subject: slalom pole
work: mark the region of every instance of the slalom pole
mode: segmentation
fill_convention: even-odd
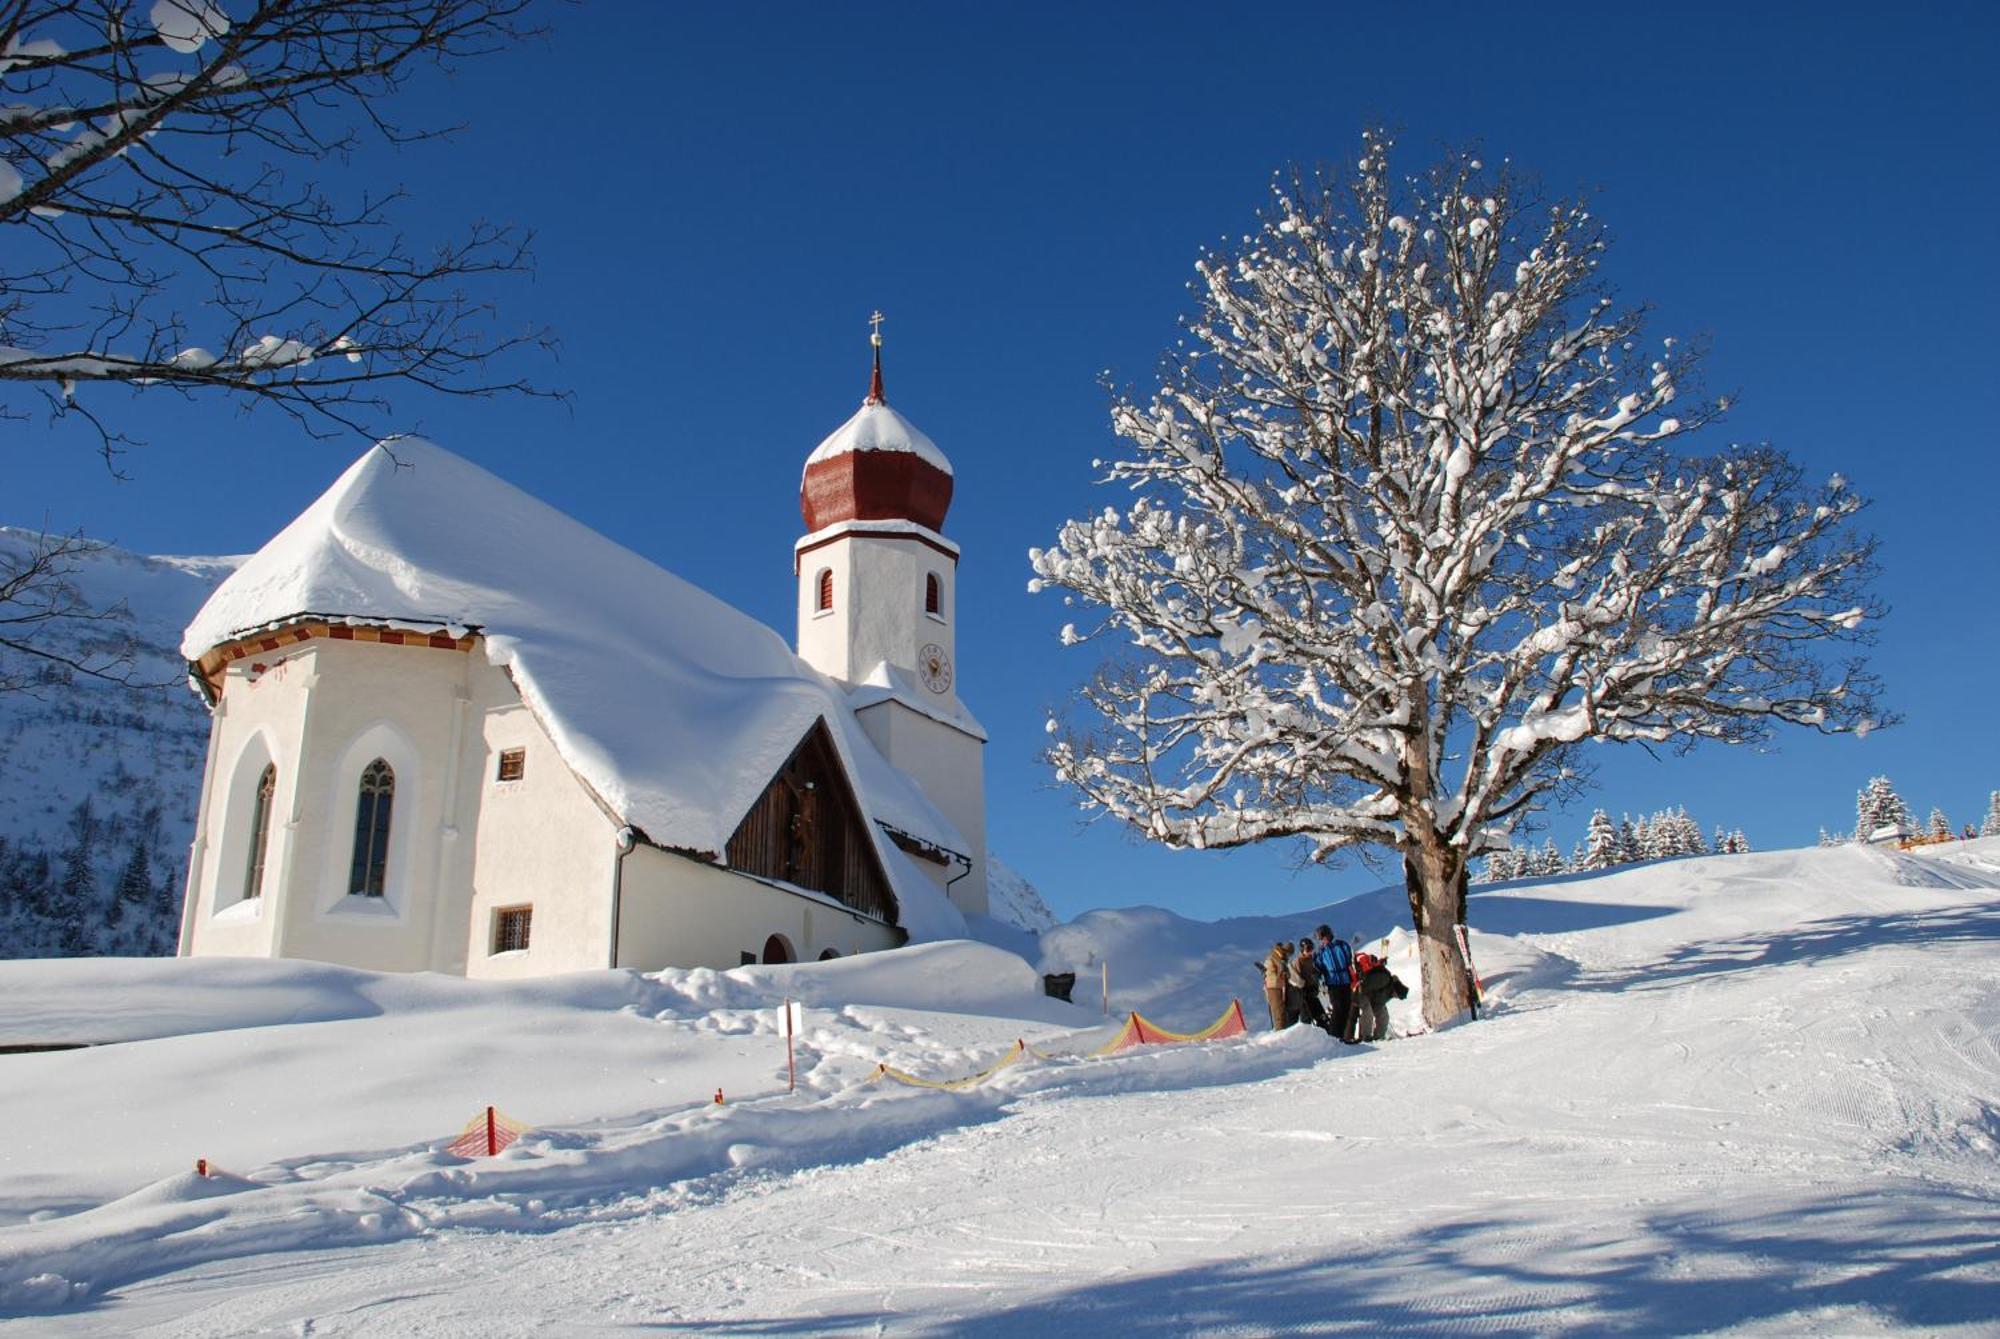
[[[1108,958],[1100,963],[1101,971],[1102,1010],[1104,1016],[1109,1017],[1108,982]]]
[[[496,1156],[498,1151],[495,1108],[489,1104],[485,1112],[487,1157]]]
[[[796,1077],[794,1044],[793,1003],[788,996],[784,1001],[788,1071],[788,1092],[796,1092]]]

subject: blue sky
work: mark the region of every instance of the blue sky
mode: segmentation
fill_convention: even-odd
[[[1907,723],[1863,740],[1786,737],[1775,753],[1715,750],[1682,759],[1603,749],[1596,793],[1552,825],[1567,846],[1595,804],[1638,812],[1677,802],[1768,847],[1810,842],[1821,824],[1851,824],[1855,789],[1887,771],[1914,805],[1966,821],[2000,783],[1994,420],[1998,110],[1989,79],[2000,28],[1986,7],[1699,7],[1429,7],[1419,20],[1343,5],[657,6],[608,2],[546,11],[553,35],[412,88],[403,114],[468,124],[452,145],[366,152],[351,173],[411,189],[410,234],[438,238],[478,216],[535,230],[537,271],[502,294],[506,320],[554,327],[561,359],[530,370],[573,393],[572,405],[404,398],[400,419],[790,634],[799,464],[865,392],[867,313],[885,310],[889,398],[953,457],[959,489],[946,530],[961,543],[959,658],[962,693],[987,724],[991,841],[1067,914],[1102,903],[1153,902],[1200,916],[1310,906],[1379,881],[1365,869],[1294,873],[1286,851],[1196,855],[1146,850],[1105,825],[1087,829],[1035,759],[1044,711],[1088,671],[1090,653],[1059,648],[1060,605],[1026,593],[1025,549],[1048,542],[1062,518],[1104,504],[1088,462],[1114,451],[1099,373],[1142,383],[1173,336],[1198,247],[1244,231],[1281,164],[1350,160],[1364,125],[1392,127],[1412,168],[1453,144],[1511,158],[1557,193],[1589,193],[1615,235],[1606,270],[1624,298],[1653,305],[1652,332],[1707,338],[1710,388],[1737,392],[1739,406],[1710,442],[1772,440],[1817,472],[1845,471],[1873,499],[1891,614],[1875,658]],[[9,425],[0,521],[73,526],[144,552],[253,550],[333,479],[361,445],[313,443],[282,417],[153,400],[106,406],[150,439],[114,483],[79,433]]]

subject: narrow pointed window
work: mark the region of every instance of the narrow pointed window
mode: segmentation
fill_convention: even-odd
[[[388,847],[395,783],[393,770],[385,760],[377,758],[363,770],[358,790],[356,825],[349,890],[351,895],[379,897],[384,895]]]
[[[244,899],[259,897],[261,893],[268,847],[270,816],[275,789],[275,766],[268,763],[261,773],[255,794],[252,818],[251,841],[246,867],[243,894]]]
[[[924,609],[926,613],[942,618],[942,602],[941,583],[936,573],[927,573],[926,579]]]
[[[816,600],[816,611],[821,612],[831,611],[834,606],[834,587],[832,570],[829,568],[820,570],[817,581]]]

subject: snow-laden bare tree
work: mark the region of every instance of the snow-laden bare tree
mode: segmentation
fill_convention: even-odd
[[[478,287],[484,276],[524,266],[523,237],[476,221],[427,246],[407,242],[394,226],[398,192],[375,184],[329,185],[363,137],[406,142],[443,129],[390,120],[389,97],[419,65],[447,65],[524,37],[525,0],[0,0],[0,413],[18,417],[39,397],[55,414],[89,421],[108,456],[127,435],[111,422],[99,383],[226,396],[280,407],[316,433],[382,433],[386,390],[401,384],[463,394],[529,388],[519,378],[487,372],[489,358],[537,335],[494,333]]]
[[[1451,928],[1465,919],[1468,862],[1506,843],[1517,820],[1579,779],[1578,748],[1590,739],[1674,746],[1762,741],[1779,724],[1845,732],[1875,717],[1875,685],[1859,661],[1826,656],[1828,643],[1866,638],[1872,547],[1849,524],[1864,503],[1840,478],[1809,486],[1788,458],[1767,447],[1688,455],[1681,443],[1715,417],[1716,406],[1683,404],[1697,360],[1674,341],[1643,342],[1641,313],[1616,309],[1600,283],[1603,229],[1582,205],[1538,202],[1510,173],[1458,155],[1418,180],[1395,177],[1385,139],[1370,135],[1351,174],[1281,179],[1252,236],[1198,263],[1198,307],[1153,392],[1116,399],[1112,427],[1129,449],[1104,475],[1128,500],[1064,525],[1052,548],[1031,551],[1035,589],[1059,588],[1095,622],[1064,627],[1065,642],[1100,640],[1116,648],[1081,692],[1082,720],[1052,721],[1049,760],[1088,808],[1168,845],[1212,848],[1300,838],[1314,860],[1373,845],[1399,854],[1422,955],[1425,1018],[1442,1024],[1468,1004]]]

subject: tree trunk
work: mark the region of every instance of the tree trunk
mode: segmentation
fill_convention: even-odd
[[[1423,1011],[1426,1024],[1434,1029],[1450,1022],[1472,1007],[1472,986],[1455,939],[1454,926],[1465,922],[1468,875],[1465,862],[1443,849],[1407,851],[1404,860],[1406,889],[1419,946]]]

